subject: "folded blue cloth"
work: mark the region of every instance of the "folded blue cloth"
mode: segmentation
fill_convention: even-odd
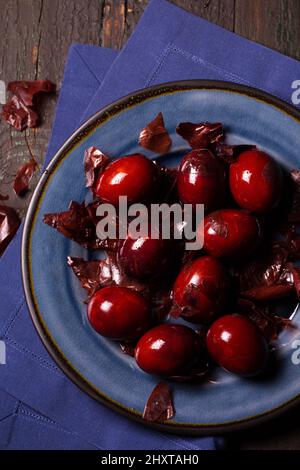
[[[0,449],[11,450],[27,450],[31,449],[40,450],[46,449],[51,450],[70,450],[74,449],[91,450],[95,450],[98,448],[77,434],[66,429],[52,420],[36,411],[9,394],[0,390]]]
[[[231,81],[258,88],[273,94],[282,99],[291,102],[293,81],[300,79],[300,63],[297,61],[252,42],[188,13],[164,0],[152,0],[141,19],[137,27],[122,51],[117,57],[83,116],[86,118],[94,113],[101,107],[133,91],[156,84],[175,80],[196,79],[209,79]]]
[[[80,116],[84,119],[106,104],[133,90],[156,83],[178,79],[202,78],[230,80],[258,87],[290,101],[292,93],[292,82],[300,78],[300,63],[246,40],[185,12],[163,0],[152,0],[133,35],[120,53],[91,46],[77,45],[71,48],[58,104],[52,136],[47,155],[47,162],[66,138],[77,127]],[[208,438],[183,438],[152,431],[116,414],[88,397],[67,379],[46,352],[32,325],[23,295],[19,266],[21,230],[0,261],[0,290],[1,300],[0,323],[0,339],[5,339],[7,351],[7,365],[0,365],[0,448],[58,448],[147,449],[213,449],[223,444],[223,440]]]
[[[20,254],[21,230],[20,230],[1,260],[0,267],[0,288],[2,303],[0,315],[0,338],[5,341],[7,354],[6,365],[2,365],[0,371],[0,401],[3,411],[0,406],[0,449],[144,449],[179,450],[214,449],[224,444],[222,439],[198,438],[189,439],[160,433],[127,420],[91,399],[66,378],[49,356],[41,342],[32,324],[23,294],[20,270],[18,264]],[[79,118],[100,84],[106,71],[116,56],[117,52],[89,46],[75,45],[70,48],[63,84],[58,102],[52,135],[46,158],[46,163],[70,134],[78,127]],[[92,68],[94,61],[98,65]]]

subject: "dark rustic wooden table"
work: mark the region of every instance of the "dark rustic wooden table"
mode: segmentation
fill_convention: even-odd
[[[0,0],[0,30],[1,34],[0,49],[0,79],[7,83],[12,80],[46,78],[50,79],[59,85],[62,79],[65,60],[68,49],[72,41],[120,49],[131,34],[148,2],[145,0]],[[175,0],[172,2],[191,12],[241,35],[300,60],[300,0]],[[30,194],[24,199],[17,198],[12,193],[10,184],[20,163],[28,159],[28,144],[40,164],[43,161],[50,133],[56,98],[45,100],[42,112],[42,124],[38,129],[19,133],[0,122],[0,193],[9,194],[11,203],[23,216],[30,198]],[[240,433],[231,437],[230,441],[232,448],[253,449],[300,449],[300,410],[291,413],[262,428]],[[36,176],[33,186],[38,182]]]

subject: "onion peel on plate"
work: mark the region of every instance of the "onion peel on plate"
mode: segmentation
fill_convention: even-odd
[[[159,153],[166,153],[170,148],[172,144],[172,141],[167,130],[166,130],[162,113],[160,112],[152,121],[148,123],[144,129],[140,132],[139,137],[139,145],[154,152]]]
[[[168,385],[164,382],[159,382],[152,391],[148,399],[144,409],[143,415],[143,419],[150,422],[160,422],[172,419],[174,417],[175,413],[171,391]]]

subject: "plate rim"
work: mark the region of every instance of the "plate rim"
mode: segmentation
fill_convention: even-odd
[[[261,423],[282,413],[298,403],[300,398],[300,390],[298,395],[276,407],[253,416],[224,423],[179,423],[175,421],[160,423],[147,423],[138,412],[115,401],[88,382],[67,359],[51,336],[39,313],[32,289],[30,262],[30,242],[41,198],[50,180],[50,177],[68,154],[83,138],[100,125],[121,111],[158,96],[184,91],[201,90],[209,90],[230,92],[245,95],[274,107],[300,123],[300,111],[288,103],[262,90],[244,85],[226,81],[196,79],[167,82],[138,90],[118,99],[102,108],[81,124],[62,145],[52,158],[41,175],[30,202],[25,219],[21,245],[21,265],[23,288],[31,319],[38,334],[43,344],[50,355],[67,377],[89,396],[121,414],[140,423],[161,431],[187,435],[214,435],[244,429]]]

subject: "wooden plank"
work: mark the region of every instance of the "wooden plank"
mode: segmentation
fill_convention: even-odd
[[[0,29],[2,33],[2,39],[0,42],[0,54],[1,60],[0,79],[6,83],[11,80],[22,79],[35,79],[35,66],[32,60],[32,52],[34,45],[38,43],[38,27],[39,19],[42,3],[40,0],[34,2],[26,1],[2,0],[0,3],[2,14],[0,20]],[[11,195],[10,204],[23,209],[23,200],[15,197],[12,191],[10,183],[17,167],[28,158],[28,151],[24,135],[13,130],[5,124],[0,123],[0,159],[1,163],[0,172],[0,192]],[[27,205],[25,201],[24,209]]]
[[[122,47],[124,39],[126,20],[127,11],[126,10],[126,0],[121,0],[117,2],[113,1],[105,1],[103,9],[103,20],[102,27],[101,42],[104,47],[114,47],[118,49]]]
[[[67,50],[72,42],[100,44],[100,37],[103,2],[98,0],[67,0],[4,0],[0,0],[1,15],[0,22],[1,39],[0,44],[0,79],[7,83],[12,80],[44,78],[50,78],[60,87]],[[9,204],[16,208],[23,215],[28,205],[31,193],[22,199],[15,196],[11,187],[11,183],[18,167],[29,158],[27,142],[40,164],[43,162],[49,138],[56,101],[55,97],[43,99],[42,114],[42,125],[35,130],[29,130],[24,133],[15,131],[4,123],[0,122],[0,193],[10,194]],[[33,180],[33,186],[37,183],[38,175]]]
[[[104,2],[103,15],[102,45],[106,47],[112,47],[121,48],[133,31],[149,0],[121,0],[117,2],[113,0],[107,0]],[[188,11],[204,18],[228,29],[233,30],[234,24],[234,0],[201,0],[197,1],[187,0],[171,0],[171,3],[183,8]]]
[[[300,4],[299,0],[269,0],[265,1],[257,0],[236,0],[235,7],[235,24],[234,28],[237,33],[297,59],[300,59]]]
[[[121,48],[133,31],[149,0],[92,0],[88,2],[84,0],[8,0],[0,0],[0,6],[3,12],[0,19],[0,30],[4,32],[0,45],[0,55],[1,61],[0,78],[6,82],[19,79],[49,78],[60,86],[67,51],[72,42],[77,42],[101,45],[105,47]],[[0,122],[0,191],[11,195],[10,203],[23,214],[28,204],[31,192],[24,199],[16,198],[11,189],[11,182],[16,170],[28,157],[28,143],[40,164],[42,164],[50,134],[52,118],[54,114],[56,98],[44,99],[42,110],[42,124],[37,130],[29,130],[25,133],[19,133]],[[189,11],[233,30],[234,9],[234,0],[206,0],[196,1],[177,0],[173,2]],[[32,186],[38,179],[37,174]]]

